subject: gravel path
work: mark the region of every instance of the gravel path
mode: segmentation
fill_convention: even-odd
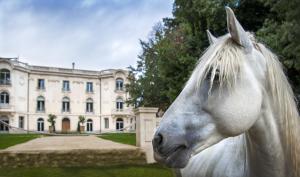
[[[118,150],[127,149],[131,150],[138,149],[137,147],[129,145],[122,144],[99,138],[95,136],[50,136],[48,137],[44,137],[35,139],[22,144],[19,144],[0,151],[0,152],[9,151],[41,151],[48,150],[46,151],[73,150],[83,149],[86,150]]]

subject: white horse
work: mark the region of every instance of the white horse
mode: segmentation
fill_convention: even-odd
[[[226,6],[228,31],[227,35],[217,38],[208,33],[211,44],[200,60],[189,80],[180,94],[165,113],[153,139],[154,157],[159,162],[176,169],[180,172],[179,176],[190,177],[300,177],[300,128],[299,117],[292,90],[283,72],[280,64],[276,56],[262,44],[255,41],[254,37],[245,31],[237,20],[232,10]]]

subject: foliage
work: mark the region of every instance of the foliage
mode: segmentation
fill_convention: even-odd
[[[13,146],[17,144],[24,143],[30,140],[37,138],[40,135],[34,134],[0,134],[0,149],[4,149],[8,147]]]
[[[156,164],[152,164],[150,165],[128,165],[116,166],[96,167],[79,167],[57,168],[46,168],[48,167],[42,168],[6,168],[0,169],[1,173],[1,176],[10,177],[19,177],[23,176],[30,177],[70,177],[88,177],[86,176],[93,177],[111,177],[115,176],[122,177],[142,177],[140,176],[147,177],[172,177],[172,171],[169,169]]]
[[[101,138],[113,141],[120,143],[127,144],[131,145],[136,146],[136,134],[134,133],[106,133],[100,136],[100,138]]]
[[[284,65],[286,69],[286,72],[291,82],[299,99],[300,93],[300,17],[300,0],[291,0],[287,1],[281,0],[262,0],[265,4],[265,6],[270,6],[271,10],[270,10],[273,15],[268,17],[265,21],[263,27],[257,31],[257,35],[259,39],[265,43],[277,54]]]
[[[47,121],[50,123],[53,128],[54,133],[55,131],[55,123],[56,123],[55,119],[57,118],[56,115],[52,114],[49,114],[48,117]]]
[[[263,41],[275,51],[279,55],[287,69],[287,73],[299,96],[300,90],[299,77],[300,39],[299,20],[300,6],[298,0],[292,0],[288,2],[281,0],[254,0],[250,1],[242,0],[181,0],[175,0],[173,8],[173,18],[165,18],[162,23],[155,25],[147,41],[141,41],[142,53],[139,55],[136,67],[130,66],[130,84],[126,86],[132,98],[127,103],[136,106],[154,106],[164,110],[175,100],[189,77],[199,58],[208,46],[208,41],[206,31],[209,28],[213,34],[217,36],[223,35],[227,33],[226,20],[226,14],[224,6],[229,6],[233,9],[244,28],[257,34],[259,41]]]
[[[79,119],[78,122],[80,124],[83,126],[85,122],[85,117],[81,115],[77,118]]]

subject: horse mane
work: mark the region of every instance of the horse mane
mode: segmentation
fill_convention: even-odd
[[[192,78],[196,79],[196,87],[198,88],[206,78],[210,80],[210,85],[209,94],[214,85],[214,82],[217,82],[220,87],[227,87],[230,92],[235,85],[237,78],[240,74],[240,69],[243,61],[244,55],[241,49],[241,46],[236,45],[232,39],[228,36],[224,36],[222,40],[217,43],[212,45],[206,50],[204,54],[200,59],[195,70],[192,75]],[[216,76],[218,80],[216,81]],[[219,90],[222,91],[222,89]]]
[[[286,160],[291,162],[285,164],[288,166],[292,166],[293,171],[289,172],[291,176],[298,177],[300,176],[300,137],[300,126],[299,115],[296,104],[294,95],[291,87],[289,83],[287,78],[284,73],[280,62],[275,54],[274,54],[262,44],[256,42],[258,48],[266,59],[267,67],[267,83],[269,90],[269,94],[272,101],[273,107],[277,114],[278,118],[280,122],[280,128],[281,138],[283,142],[283,145],[287,159]]]
[[[251,39],[256,49],[262,53],[266,60],[266,85],[268,88],[268,92],[274,110],[277,117],[280,130],[281,141],[283,142],[283,146],[286,159],[286,169],[291,169],[292,166],[292,171],[286,172],[292,177],[300,177],[300,128],[299,113],[298,113],[294,95],[291,87],[279,61],[276,55],[274,54],[262,44],[255,41],[254,36],[250,36]],[[196,83],[196,90],[207,77],[209,74],[210,84],[209,94],[214,85],[214,80],[218,72],[218,85],[227,87],[230,92],[235,85],[237,78],[240,74],[240,69],[242,64],[245,60],[245,55],[241,46],[235,44],[229,35],[225,35],[216,43],[210,46],[204,53],[193,72],[190,81],[186,84],[193,85],[188,83],[191,82]]]

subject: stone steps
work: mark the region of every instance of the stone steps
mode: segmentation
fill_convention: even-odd
[[[146,164],[146,156],[144,152],[137,148],[138,149],[103,149],[99,150],[87,149],[61,150],[50,150],[28,151],[0,151],[0,168],[7,167],[11,167],[15,168],[20,167],[79,167],[94,167],[116,165],[127,165]]]

